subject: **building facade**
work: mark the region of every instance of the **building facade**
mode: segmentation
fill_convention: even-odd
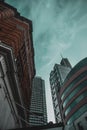
[[[30,111],[29,122],[30,126],[38,126],[47,124],[47,114],[46,101],[45,88],[45,84],[44,80],[40,77],[35,77],[33,81],[32,91],[31,102]]]
[[[70,71],[70,72],[67,76],[62,87],[61,86],[60,95],[60,108],[63,121],[66,126],[66,124],[68,125],[72,125],[74,123],[76,127],[76,130],[85,130],[87,127],[87,98],[87,58],[86,58],[82,60]]]
[[[61,64],[55,64],[55,65],[53,69],[50,74],[50,80],[49,78],[51,90],[53,103],[54,111],[55,119],[56,123],[60,122],[61,121],[61,117],[60,112],[59,103],[58,98],[59,100],[58,96],[59,98],[59,92],[61,88],[61,86],[63,83],[67,75],[70,71],[71,70],[71,66],[67,58],[62,58],[61,62],[59,63]]]
[[[9,109],[3,108],[10,111],[11,107],[14,112],[14,115],[16,115],[11,117],[19,118],[15,121],[19,122],[19,126],[21,127],[23,126],[27,126],[27,122],[29,118],[29,112],[25,110],[27,109],[25,108],[29,109],[30,105],[30,101],[32,86],[32,81],[34,77],[35,73],[34,57],[34,53],[32,37],[32,22],[29,20],[21,16],[20,15],[15,8],[9,5],[2,0],[1,2],[0,0],[0,68],[0,73],[7,77],[6,78],[6,84],[3,79],[1,74],[0,80],[0,84],[1,88],[4,86],[3,88],[6,88],[7,91],[9,96],[9,100],[6,100],[8,103]],[[12,105],[10,108],[9,104],[9,101],[10,101]],[[4,65],[6,68],[6,72],[4,72]],[[0,109],[3,113],[4,111],[1,110],[1,107]],[[3,85],[1,85],[1,81],[2,83]],[[4,117],[3,115],[3,119],[4,121]],[[1,123],[1,119],[0,117],[0,121]],[[15,124],[15,123],[16,122],[12,123]],[[7,119],[6,117],[5,120]]]
[[[4,130],[6,129],[13,128],[22,127],[22,126],[24,123],[19,119],[22,115],[23,118],[25,115],[24,111],[18,108],[20,107],[16,106],[15,102],[19,103],[19,104],[23,105],[21,95],[19,89],[17,76],[15,72],[17,72],[14,70],[16,70],[13,57],[11,48],[7,48],[6,45],[3,49],[2,47],[3,54],[2,55],[0,50],[0,107],[1,105],[0,110],[0,129]],[[1,50],[1,46],[0,44],[0,48]]]

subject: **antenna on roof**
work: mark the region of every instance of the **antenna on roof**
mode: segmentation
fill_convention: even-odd
[[[63,60],[63,57],[61,53],[60,54],[60,55]]]
[[[67,65],[61,53],[60,54],[60,55],[62,59],[61,61],[63,61],[63,64],[67,66]]]

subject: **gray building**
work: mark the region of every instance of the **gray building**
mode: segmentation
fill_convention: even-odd
[[[21,110],[17,105],[16,107],[16,101],[19,104],[23,105],[22,102],[22,98],[21,96],[19,87],[18,82],[16,71],[16,68],[14,58],[13,52],[11,47],[7,46],[6,46],[2,43],[0,41],[0,129],[4,130],[7,129],[18,128],[22,127],[22,123],[24,123],[20,120],[20,116],[25,115],[24,114],[23,110],[22,112]],[[22,113],[22,115],[20,114]]]
[[[56,123],[59,123],[61,121],[61,117],[59,109],[59,103],[58,98],[59,100],[58,96],[60,88],[64,81],[67,75],[70,71],[71,70],[71,66],[67,58],[62,58],[61,62],[59,63],[61,64],[55,64],[53,69],[50,74],[50,78],[49,78],[51,90],[53,103],[54,112],[55,118]]]
[[[35,77],[33,80],[32,91],[31,100],[30,111],[29,122],[30,126],[36,126],[43,125],[47,124],[47,113],[46,102],[45,87],[45,82],[42,78],[41,80],[41,77]]]

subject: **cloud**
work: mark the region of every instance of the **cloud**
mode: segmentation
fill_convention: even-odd
[[[73,41],[73,40],[75,37],[76,33],[78,33],[78,31],[84,27],[86,27],[86,23],[84,26],[83,22],[84,23],[83,21],[86,21],[86,17],[81,14],[80,16],[81,10],[81,1],[72,2],[74,3],[68,1],[68,2],[65,7],[63,3],[60,4],[61,7],[56,8],[56,10],[53,9],[54,4],[50,2],[51,3],[47,5],[47,10],[46,8],[44,12],[42,6],[41,9],[39,13],[38,20],[36,20],[35,24],[36,28],[35,39],[37,40],[34,40],[39,42],[35,42],[35,43],[38,49],[38,45],[40,48],[40,55],[36,56],[36,58],[41,57],[40,63],[41,62],[42,62],[41,67],[39,63],[38,62],[37,64],[38,71],[37,69],[37,74],[39,74],[45,79],[46,85],[46,90],[48,109],[48,115],[50,115],[50,113],[49,111],[52,104],[48,102],[50,101],[51,95],[49,95],[50,89],[49,79],[49,75],[51,71],[52,70],[55,63],[59,63],[60,59],[60,53],[64,53],[64,52],[69,50],[70,47],[72,47]],[[37,58],[37,63],[38,61],[38,59]],[[39,24],[39,28],[38,26]]]

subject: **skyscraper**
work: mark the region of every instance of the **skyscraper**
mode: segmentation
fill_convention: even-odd
[[[60,103],[58,99],[59,93],[61,86],[63,83],[67,75],[71,69],[71,66],[67,58],[62,58],[61,63],[59,64],[55,64],[55,65],[52,71],[51,70],[49,81],[50,79],[50,84],[52,96],[54,111],[54,113],[56,122],[60,122],[61,121],[61,117],[60,113],[59,104]]]
[[[68,59],[66,58],[62,58],[61,62],[59,63],[62,65],[67,67],[72,68],[72,67]]]
[[[30,126],[44,125],[47,124],[47,114],[46,101],[45,88],[45,84],[44,80],[40,77],[35,77],[33,81],[32,91],[31,100],[30,112],[29,121]]]
[[[15,110],[13,108],[14,114],[16,113],[19,116],[22,123],[22,124],[26,126],[26,121],[28,121],[29,117],[29,112],[24,109],[25,108],[29,109],[30,104],[30,100],[32,87],[32,81],[34,77],[35,73],[34,56],[34,52],[32,36],[32,21],[29,20],[21,16],[20,16],[19,12],[17,12],[16,8],[13,7],[9,5],[2,0],[0,2],[0,58],[1,56],[0,64],[1,66],[0,73],[5,75],[7,76],[6,83],[6,84],[4,84],[5,89],[7,84],[7,89],[7,90],[10,96],[9,95],[9,99],[8,103],[8,105],[10,100],[11,104],[14,104],[10,107],[11,109],[14,105]],[[2,76],[1,75],[0,80],[4,82],[4,80],[2,80]],[[4,70],[3,67],[6,68],[6,72]],[[7,111],[9,109],[3,108]],[[12,94],[13,98],[10,97]],[[17,108],[17,112],[15,112],[16,111]],[[6,73],[2,73],[4,72]],[[14,103],[13,102],[14,100]],[[4,119],[4,116],[3,117]]]

